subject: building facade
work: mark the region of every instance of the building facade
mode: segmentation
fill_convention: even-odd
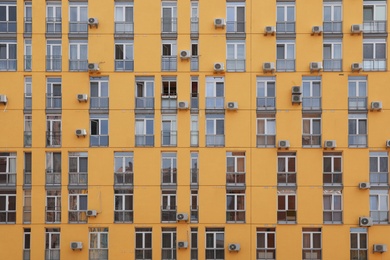
[[[315,1],[273,0],[219,0],[207,1],[105,0],[33,1],[0,0],[0,259],[14,260],[103,259],[188,259],[321,260],[346,259],[361,260],[390,259],[387,247],[390,243],[388,162],[390,142],[390,97],[388,87],[387,0],[319,0]]]

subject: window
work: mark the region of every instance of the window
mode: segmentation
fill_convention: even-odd
[[[227,3],[227,9],[226,13],[227,13],[226,29],[227,33],[245,33],[245,2],[240,2],[242,3]]]
[[[229,190],[231,191],[227,191],[226,198],[226,222],[229,223],[244,223],[245,221],[245,191],[243,190]]]
[[[276,51],[277,57],[276,66],[276,70],[280,72],[295,71],[295,41],[289,40],[277,40]]]
[[[154,78],[152,77],[136,77],[135,102],[136,109],[154,109]]]
[[[115,184],[116,186],[129,185],[133,185],[133,178],[134,174],[133,169],[133,152],[115,152],[114,155],[114,176]]]
[[[198,147],[199,145],[199,136],[198,115],[191,115],[190,118],[191,122],[190,129],[191,133],[190,142],[191,147]]]
[[[87,71],[88,67],[88,45],[87,41],[83,40],[71,40],[69,43],[69,70],[72,71]]]
[[[191,58],[190,63],[191,71],[199,71],[199,52],[198,47],[199,49],[198,40],[192,40],[191,43]]]
[[[350,231],[350,260],[367,260],[368,252],[368,244],[367,229],[365,228],[351,228]]]
[[[194,0],[191,0],[191,11],[190,9],[191,15],[190,19],[191,25],[191,33],[198,33],[199,31],[199,10],[198,1]]]
[[[279,3],[281,2],[277,3],[277,11],[276,15],[277,17],[276,28],[276,32],[279,33],[295,33],[295,4],[294,2],[286,3]]]
[[[386,190],[372,190],[371,188],[370,193],[370,216],[373,220],[374,223],[379,224],[388,224],[389,220],[389,208],[388,191]]]
[[[370,152],[370,156],[369,160],[370,166],[370,182],[372,186],[374,184],[379,185],[388,185],[388,153],[386,152]]]
[[[341,185],[342,183],[342,154],[340,153],[324,153],[323,156],[323,181],[324,185]]]
[[[161,180],[162,185],[176,185],[177,183],[177,157],[176,153],[169,153],[165,152],[161,154],[162,160],[162,166],[161,164],[162,170],[162,182]]]
[[[3,191],[0,190],[0,223],[7,224],[14,224],[16,221],[16,192],[15,190]]]
[[[224,78],[220,77],[206,77],[206,109],[224,109]]]
[[[88,202],[88,197],[87,190],[69,190],[69,209],[68,213],[69,213],[68,219],[69,223],[87,223],[86,210],[87,212]]]
[[[46,86],[47,84],[46,93],[46,109],[61,109],[62,107],[62,93],[61,78],[47,78],[47,81]]]
[[[11,186],[15,187],[16,185],[16,153],[0,153],[0,186]]]
[[[89,228],[89,260],[108,260],[108,228],[102,227],[98,227],[100,228]]]
[[[16,20],[17,16],[16,3],[14,4],[10,4],[2,3],[0,6],[0,33],[16,33],[16,29],[17,25]]]
[[[32,153],[30,152],[25,152],[24,155],[24,171],[23,182],[24,188],[29,187],[31,187],[32,181]]]
[[[70,3],[69,10],[69,33],[87,33],[88,31],[88,7],[87,3]]]
[[[227,66],[227,71],[234,72],[244,72],[245,70],[245,41],[236,41],[228,40],[226,44],[227,44],[227,62],[226,60]]]
[[[133,11],[133,4],[132,2],[128,3],[124,3],[116,2],[115,5],[115,33],[118,34],[133,34],[134,30]]]
[[[32,69],[32,50],[31,39],[25,39],[24,42],[24,70],[27,71],[31,71]]]
[[[161,212],[161,222],[176,222],[176,191],[174,190],[162,190],[161,203],[162,203]]]
[[[303,228],[302,231],[303,242],[303,246],[302,250],[303,260],[318,260],[322,259],[322,247],[321,228]]]
[[[23,260],[30,260],[31,255],[30,257],[31,240],[31,228],[24,228],[23,241]]]
[[[32,108],[32,78],[30,77],[25,77],[24,80],[24,109],[27,110],[31,110]]]
[[[177,146],[177,122],[176,115],[162,115],[162,126],[161,141],[162,141],[161,145],[164,146]]]
[[[31,203],[31,190],[28,190],[26,189],[22,192],[24,193],[23,202],[23,222],[24,224],[28,224],[31,223],[32,210]]]
[[[56,260],[60,259],[60,228],[46,228],[45,245],[45,260]]]
[[[192,111],[200,109],[199,108],[199,87],[198,76],[192,76],[191,79],[191,91],[190,89],[191,95],[191,102],[190,106]]]
[[[83,186],[87,187],[88,183],[88,153],[86,152],[73,152],[69,153],[69,181],[68,185],[71,186]]]
[[[102,114],[91,114],[90,123],[90,145],[91,147],[102,146],[107,146],[109,145],[108,126],[108,115]]]
[[[25,114],[24,117],[24,147],[31,147],[32,145],[32,115],[30,114]]]
[[[163,77],[162,79],[161,108],[164,109],[176,109],[177,107],[177,84],[176,77]]]
[[[190,160],[191,170],[190,168],[191,174],[191,185],[198,185],[199,171],[199,165],[198,152],[191,152],[190,155],[191,156]]]
[[[46,71],[61,71],[62,69],[62,45],[61,40],[47,40],[46,47]]]
[[[25,1],[24,4],[24,33],[32,33],[32,3],[30,2]],[[1,11],[1,6],[0,9]]]
[[[0,71],[16,71],[17,69],[17,46],[16,41],[10,40],[0,40]],[[1,20],[0,23],[1,25]]]
[[[59,190],[47,190],[46,193],[46,210],[45,219],[46,223],[61,223],[61,191]]]
[[[199,216],[198,209],[198,190],[191,190],[191,194],[190,209],[191,214],[190,218],[190,222],[193,223],[197,223],[198,221]]]
[[[341,71],[342,69],[342,43],[341,39],[339,40],[329,40],[325,39],[323,45],[323,59],[324,71]]]
[[[349,137],[348,139],[349,147],[366,147],[367,145],[367,115],[365,114],[349,114],[348,118],[349,126]]]
[[[276,131],[276,125],[275,114],[258,114],[257,117],[257,147],[275,147]]]
[[[302,130],[302,146],[305,147],[320,147],[321,145],[321,119],[320,115],[314,114],[316,115],[311,115],[303,114],[302,123],[303,123]],[[309,117],[309,116],[313,116],[314,117]]]
[[[278,172],[277,174],[278,186],[289,185],[296,185],[296,154],[294,153],[278,153]]]
[[[121,190],[115,190],[115,201],[114,218],[114,222],[117,223],[132,223],[133,221],[133,191],[131,190],[125,190],[119,189]]]
[[[198,260],[198,228],[194,227],[191,227],[191,243],[190,241],[191,249],[191,260]]]
[[[296,223],[297,218],[296,205],[296,194],[294,190],[278,190],[278,204],[277,219],[278,223]]]
[[[46,152],[46,186],[54,186],[52,185],[60,186],[61,184],[61,153],[59,152]]]
[[[161,259],[164,260],[175,260],[176,258],[176,228],[162,228],[162,254]]]
[[[135,259],[137,260],[152,259],[152,228],[135,228]]]
[[[341,224],[342,222],[342,191],[340,190],[324,190],[323,199],[323,220],[325,224]]]
[[[61,10],[61,6],[60,4],[56,5],[52,4],[48,4],[46,8],[46,33],[51,34],[61,34],[62,30],[61,31],[62,23]]]
[[[133,43],[132,41],[124,40],[120,40],[122,41],[117,40],[115,44],[115,70],[118,71],[133,71],[134,69],[134,64]]]
[[[367,78],[365,77],[349,77],[348,80],[348,109],[351,110],[367,110]]]
[[[222,147],[225,145],[224,124],[225,119],[223,114],[206,114],[206,146],[213,147]]]
[[[163,40],[162,43],[162,59],[161,70],[164,71],[176,71],[177,69],[177,54],[176,56],[177,51],[177,47],[176,40]]]
[[[46,123],[47,127],[46,132],[46,146],[49,147],[57,147],[61,146],[61,131],[62,125],[61,121],[62,116],[60,115],[47,115],[47,119]]]
[[[256,260],[272,260],[276,259],[276,233],[275,228],[257,228],[256,231],[257,244],[256,255]]]
[[[303,77],[302,82],[303,89],[302,108],[304,110],[320,110],[321,108],[321,78],[319,77]]]
[[[363,2],[363,29],[364,33],[386,33],[386,26],[387,22],[386,11],[387,7],[385,2],[367,1]]]
[[[205,259],[208,260],[221,260],[225,259],[224,248],[224,228],[206,228],[206,238]]]
[[[108,109],[109,105],[109,92],[108,77],[104,77],[98,78],[91,77],[90,80],[90,108],[93,109]]]
[[[342,7],[341,0],[340,2],[328,3],[324,3],[323,11],[323,15],[324,19],[323,26],[324,33],[341,33],[342,31]]]
[[[162,33],[176,33],[177,31],[177,6],[176,2],[162,2],[162,23],[161,25]]]
[[[226,175],[226,185],[229,186],[245,186],[245,177],[246,173],[245,166],[245,152],[227,152],[226,155],[226,166],[227,170]]]
[[[364,39],[363,42],[363,70],[368,71],[385,71],[386,69],[386,61],[387,63],[386,56],[386,39]]]
[[[154,115],[152,114],[148,114],[146,115],[136,115],[135,124],[135,146],[146,146],[153,147],[154,145]]]
[[[275,77],[257,77],[257,101],[256,99],[257,106],[257,110],[275,110],[276,105],[275,104],[276,89],[275,88]]]

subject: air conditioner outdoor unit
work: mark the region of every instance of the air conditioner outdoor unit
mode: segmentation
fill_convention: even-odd
[[[360,182],[359,185],[359,189],[369,189],[370,187],[370,183],[368,182]]]
[[[225,19],[223,18],[215,18],[214,21],[214,26],[217,28],[222,28],[224,27],[226,23],[225,24]]]
[[[371,110],[381,110],[382,108],[382,102],[380,101],[374,101],[372,102],[371,103]]]
[[[263,65],[263,70],[266,71],[274,71],[275,69],[275,63],[271,62],[264,62]]]
[[[390,140],[386,140],[386,147],[389,148],[390,148]]]
[[[5,95],[0,95],[0,103],[2,103],[6,104],[7,102],[7,96]]]
[[[373,247],[373,251],[375,252],[382,253],[387,251],[387,245],[385,244],[374,244]]]
[[[189,59],[191,55],[189,50],[182,50],[180,53],[180,58],[183,59]]]
[[[78,135],[78,137],[81,136],[86,136],[87,134],[87,133],[86,129],[76,129],[75,133],[77,137]]]
[[[335,148],[336,146],[336,141],[334,140],[325,140],[324,145],[325,148]]]
[[[230,251],[239,251],[240,249],[240,244],[236,243],[232,243],[228,245],[229,252]]]
[[[188,246],[188,242],[184,241],[179,241],[177,245],[179,249],[180,248],[187,248]]]
[[[362,25],[360,24],[353,24],[351,27],[351,31],[353,34],[356,33],[361,33],[362,31]]]
[[[310,62],[310,71],[320,71],[322,68],[322,62]]]
[[[77,98],[79,102],[86,102],[88,99],[88,95],[86,94],[77,94]]]
[[[179,101],[178,104],[178,109],[188,109],[189,105],[188,107],[188,102],[186,101]]]
[[[96,217],[97,215],[97,211],[95,210],[87,210],[86,212],[86,216],[89,217]]]
[[[321,34],[323,31],[323,27],[321,26],[313,26],[312,29],[312,33],[315,34]]]
[[[88,20],[88,24],[91,25],[95,26],[98,25],[98,19],[96,18],[89,18]]]
[[[280,140],[278,143],[278,147],[281,148],[289,148],[290,146],[290,144],[288,140]]]
[[[227,102],[227,109],[232,110],[237,110],[238,108],[238,102]]]
[[[292,103],[302,103],[302,96],[300,95],[292,95]]]
[[[98,63],[88,63],[88,70],[91,71],[99,71],[99,67]]]
[[[187,221],[188,219],[188,214],[186,213],[178,213],[176,216],[176,220],[179,221]]]
[[[292,89],[292,94],[301,94],[302,92],[302,90],[300,86],[293,86]]]
[[[362,70],[363,66],[362,63],[352,63],[351,66],[351,70],[354,71],[358,71]]]
[[[82,242],[71,242],[70,244],[70,248],[73,250],[81,250],[83,246]]]
[[[268,35],[266,34],[271,34],[271,35],[275,34],[276,30],[275,26],[266,26],[265,29],[265,34]]]
[[[366,227],[372,226],[373,225],[373,221],[371,217],[359,217],[359,226]]]
[[[213,66],[214,70],[214,71],[219,72],[224,71],[224,63],[218,62],[213,64],[215,65]]]

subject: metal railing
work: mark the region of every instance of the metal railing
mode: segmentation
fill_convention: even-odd
[[[367,145],[367,134],[349,134],[348,137],[348,142],[349,146],[360,147],[366,147]]]
[[[46,109],[61,109],[62,107],[62,96],[55,96],[52,94],[46,94]]]
[[[61,207],[59,206],[52,207],[48,206],[47,205],[46,210],[45,219],[46,223],[60,223],[61,221]]]
[[[0,21],[0,33],[16,33],[17,25],[16,21]]]
[[[199,56],[191,56],[190,61],[190,67],[191,71],[198,71],[199,69]]]
[[[93,147],[104,146],[108,146],[109,144],[109,136],[107,135],[90,135],[90,146]]]
[[[324,59],[323,62],[323,70],[326,71],[342,71],[342,59]]]
[[[61,140],[62,136],[61,131],[47,131],[46,134],[46,146],[48,147],[57,146],[61,146]]]
[[[114,222],[122,222],[120,223],[127,222],[133,222],[133,210],[115,210],[114,213]]]
[[[321,97],[303,97],[302,100],[302,110],[321,110]]]
[[[342,22],[340,21],[326,21],[324,22],[323,23],[323,32],[326,33],[342,33]]]
[[[245,186],[245,181],[246,177],[245,172],[227,172],[226,175],[226,185],[229,186]]]
[[[162,94],[161,99],[161,109],[177,109],[177,95],[176,93],[172,93],[170,94]]]
[[[227,59],[226,62],[226,69],[227,71],[236,72],[244,72],[245,70],[245,64],[246,60],[244,59]]]
[[[109,105],[109,98],[107,97],[90,97],[90,109],[108,109]]]
[[[23,184],[26,185],[31,185],[32,183],[32,175],[31,171],[28,171],[24,170],[24,177]]]
[[[276,98],[274,97],[257,97],[256,102],[257,106],[257,110],[275,110],[275,102]]]
[[[196,168],[190,168],[190,183],[193,184],[198,184],[199,176],[199,170]]]
[[[89,32],[88,31],[88,22],[86,21],[70,21],[69,24],[69,33],[80,34]]]
[[[45,182],[47,186],[54,185],[61,185],[61,172],[59,172],[49,169],[47,169],[46,172],[46,182]]]
[[[295,33],[295,21],[291,22],[277,22],[276,25],[276,32],[279,33]]]
[[[146,134],[144,135],[135,135],[135,146],[144,146],[153,147],[154,145],[154,134]]]
[[[348,100],[348,109],[351,110],[367,110],[367,97],[349,97]]]
[[[61,18],[51,17],[46,19],[46,33],[53,34],[60,34],[62,31],[62,20]]]
[[[257,134],[257,147],[275,147],[276,139],[276,135],[274,134],[270,135],[264,134]]]
[[[136,109],[154,109],[154,97],[136,97],[135,99],[135,103]]]
[[[199,216],[198,207],[196,206],[191,206],[190,209],[190,221],[193,222],[198,222],[199,218]]]
[[[176,215],[177,213],[176,206],[172,206],[168,207],[165,207],[167,208],[161,207],[161,221],[164,222],[176,222]]]
[[[162,33],[176,33],[177,31],[177,18],[170,18],[172,17],[164,18],[164,16],[161,20],[161,27]]]
[[[115,62],[115,70],[118,71],[133,71],[134,69],[134,60],[122,60],[116,59]]]
[[[383,21],[377,20],[375,21],[364,21],[363,24],[363,32],[366,33],[386,33],[387,31],[387,21]]]
[[[388,224],[389,220],[389,212],[385,210],[386,211],[381,211],[377,210],[379,211],[370,211],[370,216],[373,220],[374,223],[379,224]]]
[[[190,131],[190,146],[193,147],[198,147],[199,145],[199,131]]]
[[[176,185],[177,183],[177,170],[175,169],[162,169],[161,174],[161,184],[164,185]]]
[[[226,24],[226,32],[229,33],[245,33],[245,21],[227,21]]]
[[[88,173],[86,172],[69,172],[69,185],[88,185]]]
[[[17,67],[17,60],[15,59],[0,59],[0,71],[16,71]]]
[[[27,71],[31,71],[32,69],[32,55],[24,55],[24,70]]]
[[[164,71],[176,71],[177,69],[177,56],[167,56],[163,55],[162,57],[161,70]]]
[[[225,101],[224,97],[206,97],[206,109],[224,109],[224,99]]]
[[[278,185],[295,185],[296,183],[296,172],[280,172],[278,173],[277,174],[277,181]]]
[[[225,145],[225,135],[220,135],[214,134],[216,135],[206,135],[206,146],[213,147],[221,147]]]
[[[62,69],[62,56],[60,55],[46,55],[46,70],[49,71],[61,71]]]
[[[31,33],[32,31],[32,17],[24,17],[24,33]]]
[[[295,71],[295,59],[278,59],[276,62],[276,70],[280,72],[291,72]]]
[[[70,59],[69,62],[69,71],[87,71],[88,69],[88,61],[86,60],[82,60],[76,59],[74,60]]]
[[[68,213],[68,219],[69,223],[87,223],[87,219],[86,212],[85,210],[69,210]]]
[[[366,71],[386,71],[387,66],[386,64],[387,60],[385,59],[364,59],[363,62],[363,70]]]
[[[199,18],[197,17],[191,17],[190,20],[190,29],[191,33],[198,33],[199,31]]]
[[[114,184],[117,185],[133,185],[134,181],[133,179],[134,177],[134,173],[132,172],[115,172],[114,175]]]
[[[134,23],[132,22],[124,21],[118,22],[120,21],[115,21],[115,33],[118,34],[133,34],[134,32]]]
[[[303,134],[302,137],[302,146],[314,146],[318,147],[321,146],[321,134]]]
[[[177,146],[177,131],[168,131],[164,130],[162,131],[161,132],[161,145],[164,146]]]
[[[31,147],[32,145],[32,131],[24,131],[24,147]]]

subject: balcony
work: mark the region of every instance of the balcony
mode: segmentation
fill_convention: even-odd
[[[24,131],[24,147],[31,147],[32,145],[32,131]]]
[[[324,34],[341,34],[342,32],[342,22],[340,21],[327,21],[323,22],[323,30]]]
[[[31,34],[32,32],[32,17],[24,17],[24,33],[27,34]]]
[[[323,180],[324,186],[341,186],[342,184],[342,173],[332,172],[324,172],[323,175]]]
[[[275,143],[276,137],[273,133],[273,135],[261,134],[257,134],[257,147],[275,147]]]
[[[70,21],[69,24],[69,35],[86,34],[88,33],[88,22],[86,21],[80,22],[82,21]]]
[[[154,145],[154,134],[146,134],[144,135],[135,135],[135,146],[140,147],[153,147]]]
[[[198,110],[199,108],[199,101],[198,94],[196,93],[191,93],[190,105],[190,109],[193,110]]]
[[[323,70],[326,71],[342,71],[342,59],[324,59],[323,62]]]
[[[15,187],[16,185],[16,171],[15,173],[5,172],[0,172],[0,187]]]
[[[119,223],[132,223],[133,221],[133,210],[114,210],[114,222]]]
[[[225,145],[225,136],[220,134],[218,134],[213,135],[206,135],[206,146],[209,147],[224,147]]]
[[[59,206],[47,206],[46,209],[46,220],[45,218],[46,223],[61,223],[61,207]]]
[[[161,185],[164,186],[176,186],[177,184],[177,169],[172,169],[168,168],[166,169],[162,169],[161,174]]]
[[[302,146],[305,147],[321,147],[321,134],[303,134],[302,137]]]
[[[296,212],[297,214],[296,210],[278,210],[277,215],[278,224],[279,223],[286,223],[291,222],[295,223],[296,221]]]
[[[177,106],[177,95],[176,93],[172,93],[168,94],[163,93],[161,97],[161,109],[164,110],[175,110],[176,112]]]
[[[244,33],[245,33],[245,21],[227,21],[226,24],[226,30],[227,34]]]
[[[276,25],[276,30],[277,34],[291,34],[295,33],[295,21],[291,22],[277,22]]]
[[[152,97],[136,97],[135,99],[135,103],[136,109],[154,109],[154,98]]]
[[[279,72],[294,72],[295,70],[295,59],[278,59],[276,62],[276,70]]]
[[[277,175],[277,182],[278,186],[295,186],[296,184],[296,172],[279,172]]]
[[[17,67],[17,60],[15,59],[0,59],[0,71],[16,71]]]
[[[115,33],[118,37],[119,36],[133,37],[134,33],[134,23],[132,22],[124,21],[118,22],[120,21],[116,21],[115,24]]]
[[[47,169],[46,172],[46,186],[60,186],[61,184],[61,172],[59,171],[55,171],[51,169]]]
[[[246,60],[244,59],[227,59],[226,62],[226,70],[229,72],[245,72],[245,64]]]
[[[227,210],[226,213],[226,222],[231,223],[244,223],[245,221],[245,210]]]
[[[109,107],[109,98],[107,97],[90,97],[90,109],[108,109]]]
[[[17,25],[16,21],[0,21],[0,33],[16,33]],[[4,14],[5,16],[5,13]]]
[[[302,110],[318,111],[321,110],[321,97],[303,97],[302,100]]]
[[[230,188],[230,187],[235,189],[240,187],[243,188],[245,187],[245,182],[246,176],[245,172],[227,172],[226,175],[226,186]]]
[[[198,207],[194,206],[191,206],[190,209],[190,222],[198,222],[199,218],[199,216]]]
[[[199,71],[199,56],[191,56],[190,61],[190,67],[191,71]]]
[[[27,187],[31,187],[32,181],[32,175],[31,170],[26,171],[25,169],[24,171],[24,177],[23,184],[26,188],[27,185]]]
[[[109,144],[109,136],[107,135],[90,135],[90,146],[93,147],[107,147]]]
[[[363,24],[363,32],[366,33],[386,33],[387,31],[387,21],[364,21]]]
[[[62,96],[55,96],[52,94],[46,94],[46,109],[61,109],[62,107]]]
[[[367,135],[365,134],[349,134],[348,137],[348,141],[349,147],[367,147]]]
[[[32,69],[32,55],[24,55],[24,70],[27,71],[31,71]]]
[[[46,131],[46,147],[57,147],[61,146],[61,138],[62,136],[61,131]]]
[[[134,179],[134,175],[133,172],[115,172],[114,175],[114,182],[115,186],[132,186],[134,182],[133,177]]]
[[[379,211],[370,211],[370,216],[375,224],[388,224],[389,220],[389,215],[388,211],[383,211],[377,210]]]
[[[161,69],[163,71],[177,71],[177,56],[165,56],[163,54],[162,58]]]
[[[13,224],[16,222],[16,210],[0,210],[0,223]]]
[[[177,131],[170,131],[165,130],[161,131],[161,146],[177,146]]]
[[[373,185],[382,185],[387,186],[388,184],[388,173],[386,172],[371,172],[370,175],[370,184]]]
[[[68,185],[71,186],[87,186],[88,184],[88,173],[86,172],[69,172],[69,181]]]
[[[134,69],[134,60],[115,60],[115,70],[118,71],[133,71]]]
[[[62,69],[62,56],[60,55],[46,55],[46,71],[61,71]]]
[[[190,131],[190,146],[193,147],[198,147],[199,145],[199,131]]]
[[[45,260],[60,260],[60,249],[46,249],[45,252]]]
[[[69,71],[87,71],[88,69],[88,61],[86,60],[81,60],[78,59],[74,60],[69,60]]]
[[[225,101],[224,97],[206,97],[206,109],[224,109],[224,99]]]
[[[256,99],[257,109],[258,110],[275,110],[275,97],[259,97]]]
[[[191,17],[190,20],[190,28],[191,38],[196,38],[196,40],[199,36],[199,18],[197,17]]]
[[[85,210],[69,210],[69,215],[68,217],[69,223],[87,223],[87,219],[86,212]]]
[[[61,35],[62,31],[62,20],[63,19],[54,17],[50,17],[46,19],[46,31],[47,35]]]
[[[176,206],[164,206],[166,207],[161,207],[161,222],[176,222],[176,212],[177,214]]]
[[[89,249],[89,260],[94,260],[109,259],[108,256],[108,249]],[[102,241],[101,243],[103,243]]]
[[[348,98],[348,109],[351,110],[358,110],[363,111],[367,110],[367,97],[352,97]]]
[[[364,59],[363,62],[363,70],[366,71],[386,71],[387,66],[386,63],[387,62],[386,59]]]

